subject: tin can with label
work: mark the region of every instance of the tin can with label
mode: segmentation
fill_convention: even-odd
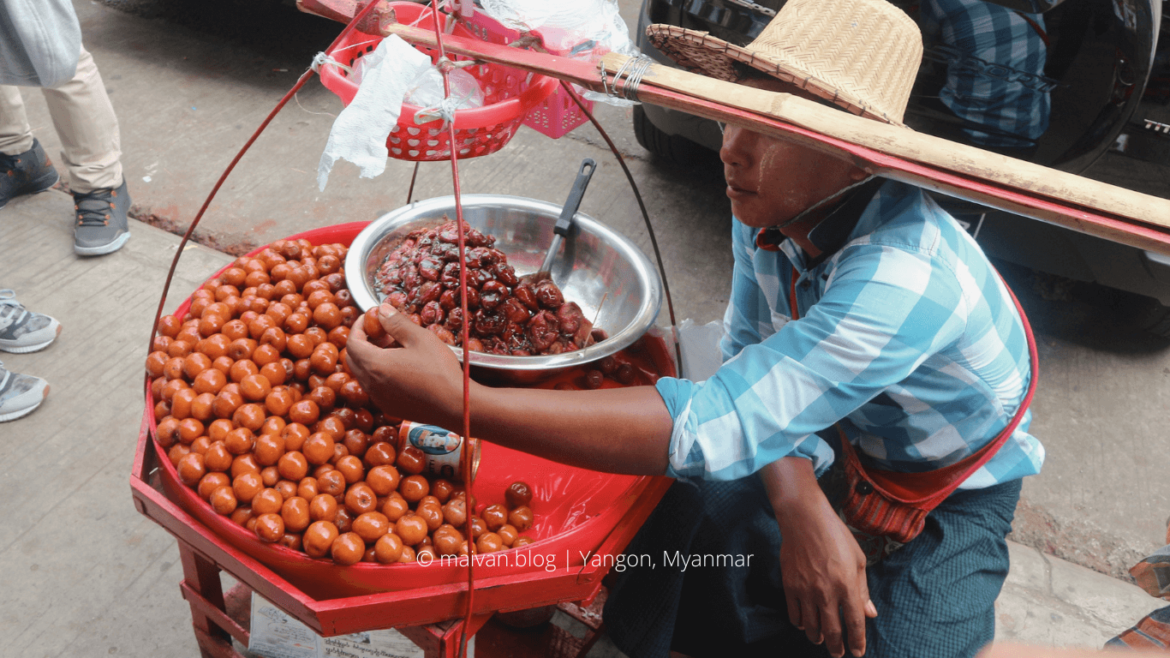
[[[456,481],[464,481],[462,453],[464,449],[472,449],[472,480],[477,472],[481,456],[480,443],[475,437],[465,441],[460,435],[440,427],[408,421],[402,421],[399,431],[397,448],[400,452],[410,445],[422,452],[424,459],[424,474]]]

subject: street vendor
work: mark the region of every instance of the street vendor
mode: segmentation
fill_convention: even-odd
[[[994,638],[994,604],[1008,571],[1007,535],[1024,477],[1040,472],[1044,449],[1027,431],[1030,418],[1022,407],[1031,379],[1031,359],[1023,321],[1006,287],[973,239],[920,189],[872,177],[862,166],[811,146],[727,126],[721,153],[733,215],[734,272],[731,300],[724,319],[723,366],[704,383],[664,377],[653,387],[574,391],[492,388],[471,384],[471,431],[476,437],[574,466],[617,473],[667,475],[678,478],[628,550],[658,556],[753,555],[721,566],[632,568],[619,576],[606,609],[606,626],[618,647],[631,656],[702,655],[971,656]],[[651,40],[686,69],[768,91],[790,93],[833,108],[900,125],[922,54],[920,33],[908,16],[882,0],[790,0],[755,42],[743,48],[680,27],[650,26]],[[994,453],[927,517],[922,533],[872,566],[817,482],[841,459],[843,435],[870,469],[917,474],[947,467],[990,446],[1019,413],[1023,420]],[[385,303],[377,315],[395,347],[374,346],[357,322],[348,341],[349,368],[384,412],[451,428],[463,426],[462,368],[448,346]]]

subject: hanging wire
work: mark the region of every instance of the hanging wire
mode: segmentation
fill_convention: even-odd
[[[572,89],[569,83],[562,80],[560,84],[577,106],[587,117],[614,154],[630,185],[642,214],[662,280],[668,309],[675,346],[679,375],[682,376],[682,366],[681,343],[678,333],[677,324],[672,298],[665,268],[656,237],[648,212],[639,189],[619,150],[601,125]]]
[[[408,197],[407,195],[406,205],[410,205],[412,201],[413,193],[421,161],[416,161],[414,167],[408,191]]]
[[[462,429],[463,443],[462,457],[467,508],[465,531],[468,545],[467,580],[468,587],[464,619],[460,632],[457,655],[461,657],[465,656],[469,629],[474,611],[474,535],[472,531],[473,508],[473,465],[474,449],[471,441],[470,422],[470,352],[468,348],[471,319],[469,315],[467,287],[466,245],[457,152],[458,146],[453,119],[445,121],[448,131],[456,215],[457,239],[460,268],[460,306],[462,317],[461,335],[463,348],[463,425]],[[439,23],[438,0],[431,2],[432,20],[439,56],[436,65],[443,78],[445,100],[452,98],[449,74],[454,67],[453,62],[447,58],[442,36],[444,32]]]

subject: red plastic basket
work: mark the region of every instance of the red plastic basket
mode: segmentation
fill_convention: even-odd
[[[646,495],[651,478],[601,473],[559,464],[485,442],[473,491],[480,507],[503,502],[503,492],[512,481],[525,480],[534,490],[534,527],[526,534],[535,540],[532,544],[498,553],[502,560],[476,567],[477,579],[535,576],[544,578],[598,566],[596,555],[617,527],[640,507],[644,512],[656,504],[662,492]],[[262,563],[311,596],[322,600],[384,592],[400,592],[458,583],[465,579],[465,567],[437,563],[384,565],[363,563],[341,568],[328,559],[315,559],[280,545],[263,543],[252,533],[218,513],[192,489],[181,483],[175,468],[151,431],[151,438],[160,457],[159,477],[168,497],[236,549]],[[675,374],[664,341],[649,339],[638,342],[638,353],[621,357],[633,363],[639,384],[652,384],[660,374]],[[341,243],[348,245],[369,222],[355,222],[307,231],[288,239],[306,239],[315,244]],[[559,384],[580,388],[584,381],[584,369],[577,369],[540,383],[541,388],[553,388]],[[147,376],[144,432],[156,426],[150,380]],[[609,568],[625,542],[599,558]],[[189,297],[173,313],[182,318],[191,303]],[[219,277],[233,262],[214,274]]]
[[[531,109],[542,103],[560,88],[558,81],[550,77],[528,73],[500,65],[488,63],[464,69],[478,81],[484,94],[484,107],[456,110],[454,120],[456,151],[461,159],[491,154],[503,147],[514,135]],[[415,122],[416,115],[422,108],[404,103],[396,126],[392,128],[387,140],[387,147],[392,158],[413,161],[437,161],[449,159],[451,154],[449,131],[440,118],[420,125]],[[382,37],[354,31],[328,53],[336,61],[349,66],[378,46]],[[359,88],[339,66],[321,66],[320,75],[323,85],[341,98],[348,106]],[[430,28],[432,19],[430,9],[411,2],[390,3],[399,22]],[[460,37],[477,38],[476,34],[457,23],[451,33]],[[415,46],[437,62],[438,51]]]
[[[564,87],[558,84],[555,92],[529,111],[522,124],[554,139],[559,138],[588,121],[588,117],[577,105]],[[511,44],[521,37],[520,32],[505,27],[482,11],[477,11],[469,21],[471,29],[479,38],[491,43],[505,45]],[[581,99],[586,108],[592,110],[594,102]],[[562,52],[549,50],[554,54],[565,54]]]

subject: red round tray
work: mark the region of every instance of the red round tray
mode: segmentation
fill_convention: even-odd
[[[533,486],[534,525],[525,535],[536,539],[531,545],[482,556],[475,566],[476,579],[528,574],[540,576],[567,569],[614,565],[613,553],[592,556],[632,508],[639,505],[656,505],[658,498],[638,499],[651,478],[601,473],[563,465],[485,442],[474,491],[479,507],[503,501],[503,492],[512,481],[523,480]],[[169,497],[235,548],[247,554],[315,598],[330,599],[382,592],[393,592],[466,582],[466,567],[438,562],[389,565],[362,563],[343,568],[326,559],[316,559],[280,545],[263,543],[251,532],[220,515],[192,489],[182,484],[164,449],[157,444],[162,484]],[[635,364],[638,380],[643,384],[674,372],[664,341],[647,337],[638,343],[634,354],[624,354],[620,357]],[[307,231],[288,239],[307,239],[315,244],[334,243],[349,244],[369,222],[357,222]],[[584,378],[584,367],[539,384],[551,388],[561,381],[575,386]],[[156,421],[153,415],[154,404],[148,377],[146,411],[153,441]],[[181,316],[190,304],[189,298],[174,313]]]

